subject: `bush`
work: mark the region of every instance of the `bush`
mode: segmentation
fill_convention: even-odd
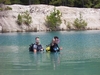
[[[28,12],[27,10],[26,12],[24,12],[23,17],[23,21],[26,25],[30,25],[28,24],[32,23],[32,18]]]
[[[69,29],[71,29],[71,24],[72,23],[68,22],[67,27]]]
[[[3,10],[5,11],[8,10],[12,10],[12,8],[8,6],[4,8],[2,7],[0,7],[0,11],[4,11]]]
[[[85,29],[86,25],[87,27],[87,22],[86,21],[82,19],[82,16],[80,12],[80,17],[75,19],[73,25],[76,29],[81,30],[81,29]]]
[[[0,8],[0,11],[3,11],[3,8]]]
[[[3,0],[5,2],[3,3],[7,5],[12,3],[11,2],[10,0]]]
[[[20,15],[21,14],[18,14],[17,21],[18,24],[21,25],[23,23],[27,25],[30,25],[28,24],[32,23],[32,18],[29,14],[27,10],[25,13],[24,11],[24,13]]]
[[[54,7],[54,11],[50,13],[50,15],[46,17],[46,23],[48,27],[52,30],[56,30],[57,26],[59,26],[61,23],[61,15],[62,15],[60,11],[55,9]]]
[[[53,5],[57,6],[61,5],[62,1],[63,0],[51,0],[50,4]]]
[[[4,9],[7,10],[12,10],[12,8],[8,6]]]
[[[22,17],[19,13],[18,16],[17,22],[20,26],[22,24],[23,20],[22,21]]]

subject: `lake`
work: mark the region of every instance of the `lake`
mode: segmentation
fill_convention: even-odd
[[[51,32],[35,32],[17,33],[0,33],[0,75],[100,75],[100,31],[98,30],[92,30],[88,31],[69,31]],[[34,39],[36,36],[40,37],[41,41],[41,43],[45,49],[46,45],[50,43],[52,39],[56,34],[60,39],[60,41],[59,46],[63,47],[63,50],[60,51],[60,53],[50,53],[45,51],[40,53],[35,53],[29,52],[28,48],[31,43],[34,43]]]

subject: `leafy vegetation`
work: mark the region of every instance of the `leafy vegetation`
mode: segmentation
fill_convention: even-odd
[[[7,10],[12,10],[12,8],[8,6],[4,9]]]
[[[20,26],[22,24],[23,20],[22,19],[22,15],[18,14],[18,17],[17,22]]]
[[[0,11],[3,11],[3,8],[0,8]]]
[[[59,26],[61,23],[61,17],[62,15],[60,11],[55,9],[54,7],[54,11],[50,13],[50,15],[46,17],[46,23],[48,27],[52,30],[56,30],[57,26]]]
[[[51,0],[50,4],[58,6],[61,5],[62,1],[60,0]]]
[[[85,29],[86,25],[87,27],[87,23],[84,19],[83,21],[82,14],[80,12],[80,17],[75,19],[74,23],[73,24],[74,27],[79,30],[84,29]]]
[[[12,8],[8,6],[4,8],[2,7],[0,7],[0,11],[2,11],[5,10],[3,11],[8,10],[12,10]]]
[[[32,22],[32,18],[28,12],[28,11],[25,12],[21,14],[18,14],[17,21],[18,24],[21,25],[23,23],[27,25],[30,25]]]
[[[67,27],[70,31],[71,28],[71,24],[72,23],[68,22]]]
[[[28,12],[29,11],[27,11],[23,13],[23,21],[26,25],[30,25],[28,24],[32,23],[32,18]]]
[[[33,4],[49,4],[57,6],[63,5],[64,6],[76,7],[80,7],[91,8],[100,8],[100,0],[0,0],[0,3],[7,4],[28,4],[26,5]]]

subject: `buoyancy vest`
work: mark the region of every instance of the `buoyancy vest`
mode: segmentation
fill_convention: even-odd
[[[59,44],[53,43],[55,44],[50,46],[50,51],[53,52],[59,52],[60,50],[59,46],[57,45]]]
[[[37,51],[41,51],[42,47],[42,45],[40,44],[38,45],[34,43],[35,44],[31,44],[29,48],[29,51],[33,51],[35,48]]]

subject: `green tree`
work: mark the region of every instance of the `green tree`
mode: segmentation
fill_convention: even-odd
[[[91,8],[93,5],[91,0],[84,0],[84,6],[88,8]]]
[[[53,0],[49,3],[56,6],[58,6],[62,4],[62,1],[60,0]]]
[[[7,4],[11,4],[11,1],[9,0],[0,0],[0,3]]]
[[[74,6],[79,7],[83,7],[84,5],[83,4],[83,0],[77,1],[79,0],[75,0],[74,2]]]
[[[46,17],[46,22],[48,27],[52,30],[56,30],[56,27],[60,25],[61,23],[61,13],[58,9],[57,11],[54,7],[54,11],[50,13],[50,15]]]
[[[40,4],[40,0],[31,0],[31,4]]]
[[[22,23],[23,23],[27,25],[30,25],[32,22],[32,18],[29,13],[28,11],[23,12],[25,13],[19,14],[18,13],[17,22],[20,26]]]
[[[29,0],[20,0],[22,4],[29,5]]]
[[[47,4],[47,0],[39,0],[41,4]]]
[[[17,22],[20,26],[22,24],[23,20],[22,19],[22,15],[18,14]]]
[[[93,0],[92,4],[93,2],[93,8],[100,8],[100,0]]]
[[[75,4],[75,0],[67,0],[67,6],[69,6],[73,7]]]
[[[27,10],[26,12],[24,12],[23,17],[23,21],[26,25],[30,25],[28,24],[32,23],[32,18]]]
[[[22,4],[26,5],[35,4],[49,4],[57,6],[63,5],[64,6],[76,7],[80,7],[93,8],[100,8],[100,0],[0,0],[0,3],[7,4]]]
[[[22,2],[19,0],[10,0],[11,2],[11,4],[20,4]]]
[[[84,19],[83,21],[82,14],[80,12],[80,17],[75,19],[73,25],[76,29],[81,30],[81,29],[85,29],[86,25],[87,27],[87,23]]]

